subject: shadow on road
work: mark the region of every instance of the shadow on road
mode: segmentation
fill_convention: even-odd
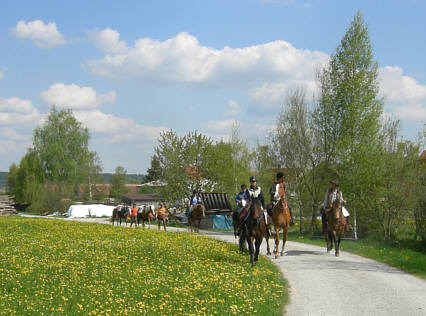
[[[292,250],[288,250],[290,251],[286,251],[285,254],[287,256],[293,256],[310,255],[321,255],[321,252],[317,251],[310,251]]]

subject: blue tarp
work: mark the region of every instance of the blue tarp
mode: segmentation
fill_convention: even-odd
[[[213,228],[223,229],[227,229],[231,230],[233,229],[232,222],[232,218],[229,218],[224,215],[209,215],[213,223]]]

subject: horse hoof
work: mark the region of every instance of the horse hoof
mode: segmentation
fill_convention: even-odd
[[[283,252],[281,252],[280,255],[283,256],[286,254]]]
[[[267,255],[271,255],[271,252],[269,251],[268,250]]]
[[[278,259],[279,257],[279,255],[277,254],[275,254],[275,259]]]
[[[337,251],[335,254],[336,257],[339,257],[339,253]]]

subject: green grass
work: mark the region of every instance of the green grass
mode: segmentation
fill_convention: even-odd
[[[424,253],[425,249],[418,248],[418,245],[415,249],[423,250],[423,252],[414,250],[407,247],[407,243],[401,243],[400,246],[386,244],[384,241],[372,239],[360,239],[356,241],[348,240],[342,240],[340,246],[341,251],[345,251],[381,262],[382,262],[424,279],[426,279],[426,254]],[[312,237],[305,235],[299,236],[298,232],[290,232],[288,235],[288,240],[312,244],[319,246],[326,247],[324,239],[312,239]]]
[[[265,257],[261,256],[257,265],[251,268],[247,254],[241,254],[235,245],[192,234],[153,230],[131,229],[80,222],[12,217],[1,217],[0,222],[0,310],[0,315],[250,315],[282,315],[284,305],[288,300],[287,286],[276,266]]]

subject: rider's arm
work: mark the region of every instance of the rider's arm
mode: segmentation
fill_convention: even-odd
[[[266,209],[265,204],[263,193],[262,190],[259,195],[259,198],[261,202],[263,209]]]

